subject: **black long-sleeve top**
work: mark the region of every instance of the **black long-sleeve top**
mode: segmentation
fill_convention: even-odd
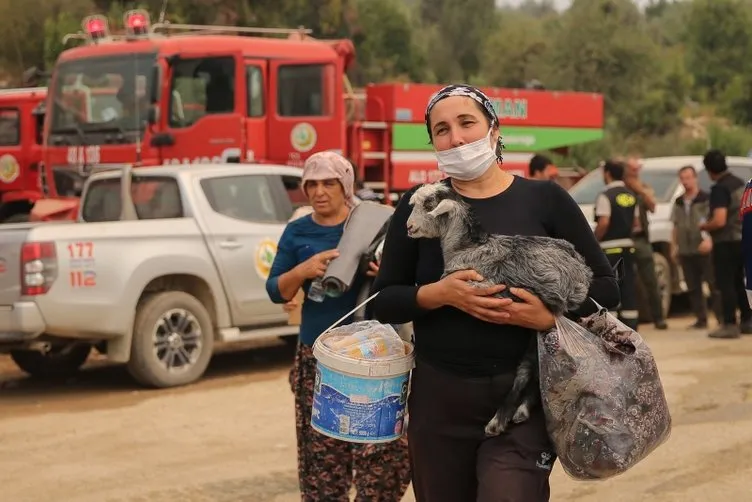
[[[389,323],[413,322],[417,357],[436,367],[461,375],[484,376],[514,372],[535,332],[527,328],[485,322],[449,305],[432,311],[423,309],[416,304],[418,287],[439,281],[445,268],[439,239],[412,239],[407,236],[406,222],[412,210],[409,200],[416,187],[402,197],[393,215],[387,234],[380,269],[372,290],[381,292],[374,300],[373,313],[380,322]],[[612,270],[581,210],[565,190],[555,183],[517,177],[506,191],[486,199],[464,199],[472,208],[482,227],[491,234],[549,236],[570,241],[595,274],[588,295],[605,308],[614,309],[620,302],[619,290]],[[573,315],[584,316],[594,312],[596,308],[589,299]]]

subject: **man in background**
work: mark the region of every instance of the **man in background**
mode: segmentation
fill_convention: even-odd
[[[639,317],[636,302],[634,257],[634,244],[632,236],[632,230],[639,211],[635,195],[624,184],[625,166],[621,161],[608,160],[602,166],[605,189],[596,197],[594,214],[596,223],[595,236],[612,267],[624,269],[619,281],[621,301],[618,312],[618,319],[632,329],[637,330]],[[621,261],[622,267],[617,267]]]
[[[638,217],[633,232],[634,247],[635,249],[634,260],[639,278],[645,290],[649,308],[655,327],[660,330],[666,330],[668,326],[665,320],[665,314],[655,272],[655,264],[653,256],[653,250],[649,237],[649,225],[647,213],[655,211],[656,201],[651,187],[641,181],[639,177],[641,166],[640,158],[631,155],[627,160],[624,181],[627,188],[634,193],[637,199]]]
[[[725,156],[720,150],[710,150],[704,156],[703,163],[711,179],[715,182],[710,191],[708,220],[700,225],[700,230],[709,232],[713,243],[712,256],[717,286],[720,291],[723,313],[723,324],[708,336],[715,338],[739,338],[739,333],[752,335],[752,312],[748,302],[745,288],[741,239],[741,220],[739,216],[742,195],[746,185],[744,181],[729,172]],[[736,314],[737,308],[740,312],[740,323],[738,327]]]
[[[544,180],[555,180],[558,176],[558,169],[548,157],[536,154],[531,159],[529,163],[529,176],[531,179]]]
[[[682,267],[693,312],[697,315],[697,320],[689,329],[707,329],[707,304],[703,291],[703,283],[707,284],[712,293],[713,305],[719,324],[723,324],[720,295],[714,286],[713,270],[710,254],[712,250],[712,240],[708,233],[700,230],[700,225],[706,221],[709,209],[709,194],[699,188],[697,173],[692,164],[679,169],[678,176],[685,192],[676,199],[672,209],[671,218],[673,223],[672,256]]]

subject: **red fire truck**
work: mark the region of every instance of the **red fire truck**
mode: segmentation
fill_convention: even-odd
[[[47,144],[44,153],[44,189],[49,198],[36,203],[32,219],[62,219],[74,217],[83,181],[92,170],[126,164],[147,165],[216,161],[237,162],[264,162],[301,165],[309,155],[322,150],[335,150],[354,160],[362,178],[389,201],[415,184],[439,178],[422,121],[423,107],[439,86],[415,84],[373,84],[359,93],[353,92],[345,72],[354,59],[354,48],[350,40],[314,40],[303,30],[200,26],[160,23],[152,25],[145,10],[131,10],[124,15],[124,34],[114,36],[103,16],[90,16],[83,21],[82,45],[62,52],[52,76],[45,129]],[[603,137],[603,99],[598,94],[499,89],[485,89],[497,104],[507,146],[504,168],[525,175],[531,152],[543,149],[555,149]]]
[[[47,93],[44,87],[0,90],[0,222],[12,222],[27,221],[33,204],[42,196],[39,185],[39,166],[42,159],[42,134],[44,103]]]

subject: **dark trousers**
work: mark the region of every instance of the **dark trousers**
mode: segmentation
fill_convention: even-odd
[[[724,324],[733,325],[737,323],[736,310],[740,310],[740,322],[747,322],[752,320],[752,311],[749,306],[744,284],[744,274],[741,242],[718,242],[713,244],[713,262],[717,287],[720,291]]]
[[[654,322],[658,322],[664,319],[665,315],[661,296],[655,272],[655,264],[652,246],[648,240],[644,237],[636,237],[634,240],[635,251],[634,256],[634,261],[637,269],[637,273],[646,293],[649,309]]]
[[[604,251],[612,267],[616,266],[621,259],[623,264],[618,268],[620,274],[618,283],[621,297],[621,302],[618,309],[618,319],[630,328],[636,331],[638,327],[639,317],[639,313],[637,308],[636,291],[636,278],[634,254],[634,250],[629,248],[615,248],[613,249],[605,249]]]
[[[547,435],[543,411],[539,405],[533,409],[531,417],[525,422],[511,426],[507,432],[492,438],[485,438],[484,427],[502,403],[514,380],[513,374],[481,378],[460,377],[440,370],[418,360],[413,371],[408,407],[409,411],[408,439],[413,477],[413,486],[417,502],[549,502],[549,477],[556,457]]]
[[[691,255],[681,255],[679,257],[687,288],[692,310],[697,316],[699,322],[706,323],[708,319],[707,310],[707,303],[704,296],[702,285],[706,282],[711,292],[712,305],[713,311],[719,323],[723,323],[722,303],[720,293],[716,286],[711,256],[707,255],[693,254]]]

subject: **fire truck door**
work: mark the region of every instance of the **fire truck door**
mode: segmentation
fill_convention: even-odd
[[[175,164],[217,162],[238,162],[244,159],[245,146],[244,121],[247,100],[246,85],[246,73],[241,52],[221,54],[180,54],[168,58],[168,91],[164,99],[161,122],[163,133],[155,135],[154,144],[160,148],[163,162]]]
[[[342,98],[342,69],[336,60],[324,60],[318,61],[300,60],[278,60],[270,61],[269,78],[270,83],[269,101],[270,105],[268,143],[268,158],[273,161],[293,165],[301,165],[308,156],[319,151],[332,150],[343,152],[345,141],[344,104]]]

